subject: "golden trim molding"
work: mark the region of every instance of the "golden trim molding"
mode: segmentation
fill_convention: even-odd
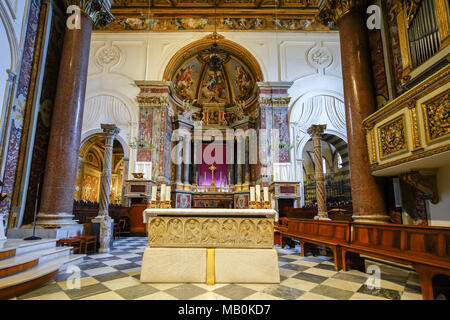
[[[438,147],[433,149],[417,153],[407,157],[380,165],[374,165],[371,169],[372,173],[373,172],[399,165],[416,160],[435,155],[441,153],[445,152],[450,151],[450,145],[446,145],[444,146]]]
[[[398,30],[400,46],[400,50],[402,62],[403,71],[402,76],[405,77],[411,72],[411,69],[409,53],[409,47],[407,31],[405,11],[402,9],[397,12],[397,18],[396,16],[397,22]]]
[[[325,0],[320,8],[319,13],[317,17],[318,21],[322,22],[323,24],[328,25],[330,21],[337,25],[339,24],[340,19],[348,13],[353,10],[361,10],[367,4],[367,0]]]
[[[417,100],[427,95],[433,91],[437,89],[443,85],[448,82],[448,77],[450,74],[450,66],[447,66],[441,70],[418,85],[395,99],[368,117],[362,122],[366,125],[378,123],[404,108],[407,103],[413,98]]]
[[[441,50],[447,46],[450,42],[450,19],[449,12],[450,8],[448,6],[448,0],[435,0],[436,10],[439,29],[439,31],[441,42]]]

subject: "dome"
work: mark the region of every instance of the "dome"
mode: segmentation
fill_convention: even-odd
[[[173,91],[177,98],[183,101],[189,101],[197,105],[202,105],[212,103],[219,103],[228,106],[234,105],[238,102],[244,102],[248,101],[255,96],[255,88],[256,82],[261,81],[261,72],[255,66],[254,58],[250,56],[246,51],[229,43],[219,42],[217,48],[213,49],[213,41],[209,41],[187,49],[171,63],[172,67],[167,79],[173,83]],[[223,65],[219,70],[215,70],[214,66],[218,64]],[[217,64],[212,63],[214,59],[218,60]]]

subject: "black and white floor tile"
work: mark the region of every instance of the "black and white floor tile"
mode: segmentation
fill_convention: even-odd
[[[333,258],[326,256],[316,256],[300,257],[299,248],[287,249],[277,248],[279,260],[281,283],[276,285],[270,284],[218,284],[211,286],[204,284],[148,284],[139,282],[142,255],[147,245],[147,238],[122,238],[115,241],[113,250],[108,253],[88,255],[80,265],[80,288],[71,288],[72,281],[67,281],[72,273],[60,272],[53,280],[38,288],[13,298],[15,299],[66,300],[72,299],[103,300],[130,299],[159,300],[181,299],[208,300],[323,300],[327,299],[348,300],[422,300],[419,279],[417,273],[377,263],[381,270],[381,288],[372,289],[366,284],[369,274],[354,270],[346,272],[334,270]]]

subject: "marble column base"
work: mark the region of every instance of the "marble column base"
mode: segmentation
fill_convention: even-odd
[[[62,226],[58,228],[44,228],[41,226],[36,225],[35,236],[45,239],[59,239],[78,236],[78,233],[83,234],[84,226],[81,224],[74,224],[70,225]],[[22,239],[33,235],[33,229],[31,225],[24,228],[9,228],[7,234],[8,238],[13,239]]]
[[[143,258],[140,278],[141,282],[160,283],[206,283],[207,275],[207,248],[147,248],[144,253]],[[277,253],[275,249],[235,249],[215,248],[214,275],[215,283],[280,283],[280,278]]]
[[[367,223],[389,223],[390,217],[386,215],[362,215],[356,216],[358,215],[353,215],[352,217],[354,222]]]
[[[114,220],[111,217],[107,216],[98,216],[93,219],[92,218],[92,223],[98,223],[99,225],[99,234],[98,238],[99,242],[99,250],[97,250],[101,253],[105,253],[111,251],[111,245],[113,237]]]
[[[39,226],[56,226],[54,227],[64,226],[77,225],[78,220],[73,220],[74,216],[73,214],[64,213],[54,214],[39,213],[37,216],[36,225]]]

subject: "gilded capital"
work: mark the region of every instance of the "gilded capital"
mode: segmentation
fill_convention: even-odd
[[[325,125],[312,125],[307,131],[307,133],[313,137],[320,137],[323,133],[327,126]]]
[[[81,10],[81,12],[91,19],[94,25],[98,25],[104,27],[108,25],[113,22],[115,18],[111,12],[111,7],[114,0],[63,0],[66,7],[72,6],[73,5],[78,6]]]
[[[322,4],[321,4],[319,13],[316,19],[323,24],[328,25],[331,21],[337,26],[341,18],[351,11],[361,9],[367,4],[367,0],[323,0]]]

